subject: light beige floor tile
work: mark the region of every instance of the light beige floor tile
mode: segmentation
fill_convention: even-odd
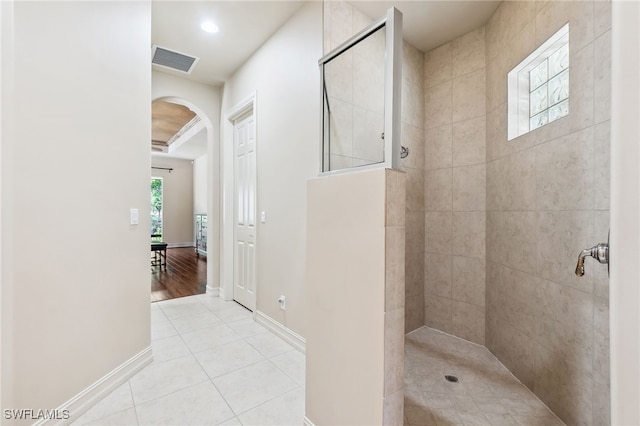
[[[234,414],[222,397],[210,381],[202,383],[153,400],[136,407],[138,417],[140,425],[215,425],[233,418]]]
[[[130,388],[129,382],[125,382],[86,412],[81,416],[76,419],[73,412],[71,414],[74,425],[82,425],[87,424],[93,421],[107,417],[111,415],[134,407],[134,404]]]
[[[194,385],[208,380],[208,377],[196,360],[192,355],[162,362],[154,362],[145,368],[130,380],[134,403],[138,405],[154,399]]]
[[[151,339],[154,340],[160,339],[177,335],[178,334],[175,328],[168,319],[166,322],[151,323]]]
[[[126,410],[116,413],[104,418],[100,419],[87,425],[113,426],[131,426],[138,425],[135,409],[131,408]]]
[[[239,419],[243,425],[248,426],[254,425],[259,426],[294,426],[302,425],[304,421],[304,409],[305,397],[303,388],[297,388],[283,395],[265,403],[240,415]]]
[[[219,347],[231,342],[241,339],[241,337],[225,324],[219,324],[214,326],[184,334],[181,335],[184,341],[191,351],[195,353],[208,349]]]
[[[407,423],[412,426],[437,426],[437,424],[431,413],[429,409],[423,406],[405,405],[404,410]]]
[[[220,319],[227,323],[242,320],[249,319],[253,319],[252,312],[238,304],[234,304],[225,309],[214,312]]]
[[[485,416],[489,422],[493,426],[518,426],[518,424],[514,418],[508,414],[485,414]]]
[[[562,422],[500,363],[486,348],[426,327],[424,327],[407,335],[405,341],[405,412],[406,422],[411,426],[415,426],[420,421],[415,413],[430,413],[436,425],[546,425],[561,426]],[[450,383],[444,380],[444,374],[450,374],[459,378],[459,383]]]
[[[265,333],[247,338],[246,341],[268,358],[293,350],[292,346],[287,343],[272,333]]]
[[[512,416],[516,421],[518,425],[523,426],[564,426],[564,423],[560,420],[553,414],[549,414],[545,416],[520,416],[516,415]]]
[[[243,338],[251,337],[259,334],[268,333],[269,331],[264,327],[253,320],[253,318],[246,318],[241,320],[229,322],[226,324],[232,329]]]
[[[210,378],[214,378],[264,360],[266,358],[254,348],[243,340],[238,340],[228,344],[196,353],[195,356],[198,361]]]
[[[154,361],[159,362],[166,361],[182,357],[190,354],[189,350],[179,335],[169,337],[155,340],[152,343],[152,352]]]
[[[220,423],[219,426],[242,426],[242,423],[237,419],[239,418],[235,417],[227,421]]]
[[[287,376],[278,369],[274,364],[266,360],[213,379],[214,384],[234,411],[237,414],[242,413],[289,391],[298,386]]]
[[[305,380],[305,355],[298,351],[296,350],[286,352],[280,355],[275,356],[269,359],[272,362],[299,385],[304,386]]]
[[[208,311],[197,314],[179,317],[171,320],[172,323],[176,329],[180,334],[198,330],[213,326],[222,322],[214,313]]]
[[[195,315],[208,312],[208,309],[201,303],[196,300],[188,300],[172,299],[171,301],[159,302],[162,310],[168,319],[174,319],[186,316]],[[173,300],[178,300],[178,302],[173,302]]]

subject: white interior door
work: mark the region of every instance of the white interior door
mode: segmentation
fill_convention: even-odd
[[[234,300],[253,311],[256,303],[255,290],[256,282],[255,278],[256,252],[256,154],[255,117],[252,109],[234,121],[234,168],[235,172],[234,187],[235,200],[234,217]]]

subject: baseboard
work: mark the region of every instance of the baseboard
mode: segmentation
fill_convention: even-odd
[[[301,352],[305,354],[305,348],[306,344],[304,338],[273,319],[262,312],[256,310],[255,317],[256,322],[262,325],[294,347]]]
[[[167,248],[179,248],[188,247],[195,248],[195,243],[193,242],[186,242],[182,243],[168,243]]]
[[[226,295],[224,288],[222,286],[220,287],[219,288],[219,297],[223,300],[227,301],[231,301],[232,299],[232,297],[227,298]]]
[[[209,287],[207,284],[206,291],[206,295],[212,297],[216,297],[220,296],[221,291],[220,287]]]
[[[315,426],[314,423],[305,416],[303,422],[304,426]]]
[[[43,419],[33,424],[35,426],[54,425],[69,425],[77,419],[105,397],[132,377],[153,360],[152,355],[152,348],[150,346],[137,354],[69,400],[56,409],[55,412],[59,413],[68,412],[71,418],[64,420],[52,420]]]

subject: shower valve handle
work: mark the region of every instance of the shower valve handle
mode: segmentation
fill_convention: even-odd
[[[593,247],[583,250],[579,255],[575,273],[578,276],[583,276],[585,272],[584,263],[585,258],[589,256],[593,257],[601,263],[605,264],[609,264],[609,247],[608,243],[601,243]]]

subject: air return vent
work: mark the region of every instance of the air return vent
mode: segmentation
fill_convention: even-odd
[[[189,74],[193,69],[199,60],[199,58],[191,56],[159,46],[153,44],[152,53],[152,63],[159,66]]]

